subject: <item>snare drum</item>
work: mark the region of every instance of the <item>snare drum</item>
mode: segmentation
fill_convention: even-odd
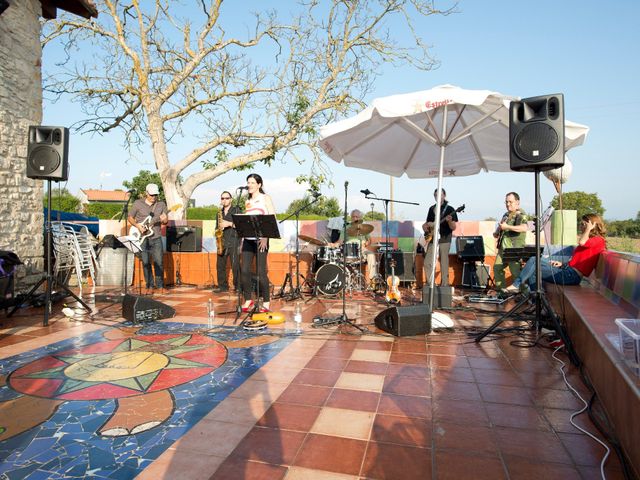
[[[328,263],[336,261],[338,257],[339,249],[337,248],[325,246],[319,246],[316,253],[317,257],[317,260],[324,263]]]
[[[360,249],[360,243],[348,243],[345,246],[346,254],[345,258],[347,262],[358,262],[361,260]]]

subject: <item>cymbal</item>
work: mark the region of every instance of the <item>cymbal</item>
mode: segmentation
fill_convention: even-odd
[[[311,244],[319,246],[325,246],[327,243],[325,241],[318,239],[314,237],[301,234],[299,234],[298,237],[300,240],[305,241]]]
[[[374,228],[373,225],[367,224],[360,224],[358,223],[347,228],[347,234],[350,236],[357,236],[366,235],[372,232]]]

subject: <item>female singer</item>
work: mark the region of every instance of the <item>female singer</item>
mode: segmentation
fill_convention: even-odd
[[[257,270],[259,274],[259,294],[264,300],[259,312],[268,312],[270,305],[270,290],[267,266],[268,238],[244,238],[241,249],[242,261],[241,277],[243,294],[245,301],[242,307],[242,312],[249,312],[253,307],[254,303],[252,299],[252,268],[254,256],[256,258]],[[263,192],[263,181],[260,175],[253,173],[248,175],[246,179],[247,183],[248,197],[245,204],[245,214],[250,215],[276,214],[271,197]]]
[[[554,260],[541,259],[541,270],[540,275],[542,281],[562,285],[579,285],[583,276],[589,276],[596,266],[600,253],[606,249],[606,228],[602,219],[597,214],[586,214],[581,219],[581,226],[582,232],[572,256],[566,264]],[[518,292],[523,284],[528,284],[531,291],[536,289],[535,280],[536,257],[530,257],[521,272],[512,285],[505,289],[508,292]]]

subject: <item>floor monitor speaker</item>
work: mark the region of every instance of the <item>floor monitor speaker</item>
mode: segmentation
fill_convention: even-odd
[[[511,170],[532,172],[549,170],[564,166],[564,111],[562,94],[545,95],[511,102],[509,115],[510,165]]]
[[[396,306],[388,308],[377,315],[374,321],[377,328],[396,336],[410,336],[426,334],[431,332],[431,313],[427,305],[420,304],[418,305],[400,307]]]
[[[128,294],[124,296],[122,304],[122,316],[126,319],[135,323],[154,321],[174,317],[176,312],[173,308],[156,300],[146,297]]]

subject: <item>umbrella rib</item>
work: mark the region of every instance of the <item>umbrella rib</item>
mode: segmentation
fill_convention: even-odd
[[[467,105],[465,104],[459,112],[456,108],[457,117],[454,122],[446,136],[447,137],[443,140],[445,145],[449,144],[448,140],[453,132],[458,122],[460,121],[465,110]]]
[[[434,124],[433,119],[430,113],[431,112],[425,112],[427,119],[429,125],[434,133],[432,137],[433,137],[433,143],[437,145],[441,145],[441,141],[438,135],[438,133],[437,129]],[[426,129],[423,131],[428,135],[429,135]]]
[[[460,140],[472,134],[482,130],[500,122],[500,120],[495,120],[487,125],[475,131],[472,131],[476,126],[499,111],[503,107],[499,107],[494,110],[486,114],[469,126],[464,127],[462,131],[459,135],[452,139],[449,144],[455,143]]]
[[[470,137],[469,142],[473,149],[482,169],[486,172],[488,172],[488,168],[484,159],[478,147],[474,137],[472,136],[472,132],[468,130],[468,133],[463,137],[458,137],[455,141],[461,140],[463,138]],[[498,122],[497,120],[492,122],[488,125],[481,128],[473,132],[476,133]],[[471,130],[476,123],[469,127],[464,128]],[[462,120],[463,125],[465,120]]]
[[[440,145],[440,141],[434,137],[428,132],[420,127],[410,120],[404,117],[400,117],[399,122],[400,126],[406,130],[408,127],[418,132],[420,136],[431,142],[436,145]]]

